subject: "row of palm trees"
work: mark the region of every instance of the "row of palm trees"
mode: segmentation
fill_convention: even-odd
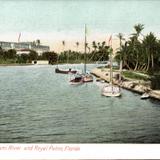
[[[121,33],[118,34],[119,42],[120,42],[120,46],[117,52],[116,53],[116,57],[115,57],[118,61],[122,61],[123,63],[123,67],[124,67],[131,70],[148,71],[154,71],[159,69],[160,67],[160,41],[151,31],[149,34],[145,35],[142,34],[142,30],[144,29],[144,25],[142,24],[138,24],[134,26],[134,28],[135,32],[130,35],[129,39],[125,40],[123,34]]]
[[[120,46],[117,50],[115,58],[118,61],[122,64],[123,64],[123,68],[124,68],[137,71],[153,71],[160,68],[160,40],[151,32],[146,35],[142,34],[143,28],[144,30],[144,25],[142,24],[138,24],[134,26],[134,33],[131,34],[129,38],[124,38],[124,34],[120,33],[116,36],[119,38],[119,46]],[[104,61],[108,60],[109,50],[110,47],[105,42],[99,42],[93,41],[90,47],[87,42],[87,45],[86,43],[87,51],[87,58],[89,62],[98,61]],[[68,57],[68,55],[70,55],[69,59],[73,61],[77,61],[78,62],[83,60],[84,58],[84,53],[79,52],[79,47],[80,43],[78,42],[75,43],[77,48],[76,51],[65,51],[65,45],[66,45],[65,41],[62,41],[63,49],[59,57],[62,62],[63,59],[63,63]]]
[[[108,60],[109,50],[108,52],[109,46],[107,46],[105,41],[96,43],[94,40],[92,43],[92,46],[89,46],[87,42],[86,44],[87,54],[86,53],[87,62],[91,62],[100,61],[104,61]],[[85,53],[81,52],[78,50],[79,44],[79,42],[76,42],[76,49],[77,47],[76,51],[66,50],[65,49],[65,41],[62,41],[63,49],[63,50],[60,54],[58,59],[59,59],[58,61],[63,63],[67,61],[68,62],[82,62],[84,61]]]

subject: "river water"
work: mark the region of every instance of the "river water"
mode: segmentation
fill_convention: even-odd
[[[122,90],[122,98],[117,98],[113,97],[109,98],[101,96],[100,84],[95,81],[94,82],[77,86],[72,86],[68,83],[69,75],[55,74],[54,71],[55,66],[45,65],[47,66],[40,66],[36,65],[34,66],[18,66],[0,67],[0,142],[3,143],[160,143],[160,102],[151,99],[145,100],[140,100],[140,95],[126,90]],[[88,69],[92,69],[96,65],[87,65]],[[81,69],[83,65],[76,65],[75,68]],[[60,68],[66,68],[66,65],[61,65]]]

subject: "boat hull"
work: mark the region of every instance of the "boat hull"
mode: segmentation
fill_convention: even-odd
[[[83,81],[79,82],[71,82],[72,81],[68,82],[71,84],[69,85],[78,85],[83,84]]]
[[[108,97],[120,97],[121,95],[121,93],[107,93],[103,92],[102,95]]]
[[[78,85],[83,83],[83,77],[81,75],[77,75],[79,76],[76,76],[72,79],[71,79],[69,83],[72,85]]]
[[[145,93],[141,96],[141,99],[148,99],[149,98],[149,94]]]

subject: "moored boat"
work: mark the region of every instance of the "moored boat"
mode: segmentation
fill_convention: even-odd
[[[141,99],[148,99],[150,97],[148,93],[146,92],[141,95]]]
[[[93,82],[93,76],[90,74],[87,74],[83,75],[83,81],[84,83],[89,82]]]
[[[93,76],[91,74],[87,73],[87,65],[86,67],[87,59],[87,54],[86,56],[87,52],[86,50],[87,48],[87,33],[86,35],[87,31],[86,24],[85,26],[85,43],[84,44],[85,48],[84,46],[85,51],[84,52],[84,62],[85,60],[84,64],[84,68],[83,79],[83,83],[92,82],[93,82]]]
[[[115,86],[111,84],[107,86],[105,86],[102,90],[102,95],[108,97],[120,97],[121,95],[120,88],[117,86]]]
[[[77,74],[73,77],[75,78],[73,78],[68,82],[72,85],[78,85],[83,83],[83,79],[82,75],[78,74]]]
[[[110,84],[109,85],[104,87],[102,90],[102,95],[106,96],[107,97],[120,97],[121,95],[121,91],[119,86],[117,86],[113,85],[113,73],[112,66],[113,68],[112,61],[112,54],[113,50],[111,45],[110,48]],[[111,41],[112,37],[111,35],[110,39]]]
[[[70,70],[72,69],[66,70],[61,70],[58,68],[56,68],[55,71],[55,73],[68,74],[72,73],[70,74],[76,74],[78,72],[75,70]]]

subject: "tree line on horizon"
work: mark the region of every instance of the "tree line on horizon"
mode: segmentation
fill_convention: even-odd
[[[87,63],[90,63],[98,61],[104,61],[108,60],[109,56],[109,46],[107,46],[105,41],[101,42],[96,42],[94,41],[93,40],[91,48],[88,44],[89,43],[84,44],[86,45],[86,53],[82,52],[80,52],[78,48],[79,46],[79,42],[76,42],[77,49],[76,50],[76,51],[69,50],[65,50],[65,41],[62,41],[63,49],[63,51],[62,52],[58,54],[58,63],[81,63],[85,61],[85,59]]]
[[[107,46],[105,42],[101,42],[95,43],[97,42],[93,41],[92,46],[92,52],[91,50],[91,46],[90,48],[87,42],[86,45],[87,52],[86,54],[81,52],[78,50],[79,42],[76,42],[77,48],[77,50],[75,51],[69,50],[65,50],[65,41],[63,41],[62,40],[63,50],[61,53],[57,53],[53,51],[49,52],[45,52],[40,55],[35,51],[34,50],[30,50],[29,54],[17,54],[15,49],[3,50],[0,46],[0,63],[31,63],[32,61],[41,60],[48,60],[50,64],[63,63],[82,63],[85,61],[85,57],[88,64],[89,63],[97,61],[104,61],[108,60],[109,50],[108,52],[109,47]]]
[[[117,50],[114,57],[116,61],[121,62],[122,62],[123,68],[136,71],[151,72],[156,71],[160,69],[160,39],[159,39],[151,32],[146,35],[142,34],[143,28],[144,30],[144,25],[142,24],[136,24],[134,27],[134,33],[131,33],[129,38],[125,39],[122,33],[120,33],[116,36],[119,38],[119,46],[120,46]],[[107,61],[109,58],[110,51],[111,47],[104,42],[106,41],[100,42],[93,41],[90,45],[86,42],[86,53],[82,52],[79,51],[79,42],[75,42],[76,46],[76,51],[68,50],[65,49],[66,43],[63,39],[62,43],[62,46],[63,50],[61,53],[57,53],[53,51],[51,52],[45,52],[41,54],[43,55],[38,55],[38,53],[32,50],[31,49],[29,54],[24,54],[18,55],[16,54],[16,50],[12,49],[6,51],[1,48],[0,49],[0,63],[2,63],[6,61],[8,62],[17,63],[31,63],[32,60],[48,60],[50,64],[63,63],[83,63],[86,59],[87,63],[92,63],[96,61]]]

